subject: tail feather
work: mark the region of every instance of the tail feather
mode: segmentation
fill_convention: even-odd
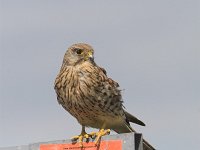
[[[138,133],[130,126],[129,122],[131,122],[144,126],[146,125],[141,121],[129,113],[125,111],[126,121],[124,123],[117,127],[112,129],[113,130],[118,133],[120,134],[121,133],[128,133],[133,132]],[[155,148],[148,143],[144,138],[143,141],[143,149],[146,150],[155,150]]]
[[[113,129],[113,130],[119,134],[122,133],[129,133],[133,132],[137,133],[129,124],[125,122],[124,125],[121,126],[117,128]],[[145,139],[142,139],[143,141],[142,140],[143,144],[143,149],[146,150],[155,150],[155,148],[148,143]]]
[[[132,122],[138,124],[142,126],[145,126],[145,124],[140,120],[135,117],[129,113],[125,111],[125,115],[127,120],[129,121],[127,122]]]

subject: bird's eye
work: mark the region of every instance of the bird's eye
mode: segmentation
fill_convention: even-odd
[[[75,49],[76,53],[80,55],[81,53],[82,55],[83,50],[81,49]]]

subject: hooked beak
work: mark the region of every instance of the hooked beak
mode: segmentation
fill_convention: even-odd
[[[92,52],[88,52],[88,53],[85,60],[89,60],[93,61],[94,59],[93,53]]]
[[[90,52],[88,53],[88,57],[90,60],[94,60],[94,57],[92,52]]]

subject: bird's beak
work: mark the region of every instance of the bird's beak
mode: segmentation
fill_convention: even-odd
[[[91,51],[87,53],[89,54],[87,55],[88,59],[93,61],[94,59],[93,53]]]

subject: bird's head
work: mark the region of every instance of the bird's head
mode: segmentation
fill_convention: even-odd
[[[63,62],[63,65],[72,66],[74,66],[81,63],[85,61],[88,61],[93,62],[94,60],[94,55],[93,57],[94,52],[93,48],[89,45],[84,43],[76,43],[78,44],[73,44],[73,45],[69,47],[65,54]]]

